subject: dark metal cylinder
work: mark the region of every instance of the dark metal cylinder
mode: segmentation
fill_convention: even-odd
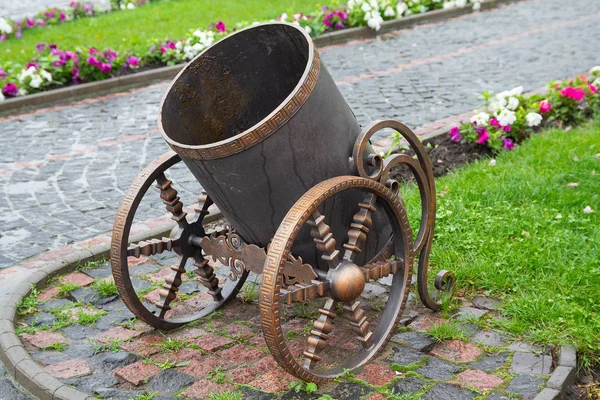
[[[270,242],[283,218],[294,203],[309,189],[321,181],[335,176],[355,174],[349,162],[355,141],[361,129],[352,111],[343,98],[330,75],[321,61],[312,41],[303,29],[285,23],[270,23],[239,31],[220,41],[198,56],[177,75],[162,101],[159,119],[159,129],[166,141],[180,156],[228,220],[245,241],[264,247]],[[344,221],[342,230],[349,224],[358,202],[353,200],[334,203],[335,215],[332,228]]]

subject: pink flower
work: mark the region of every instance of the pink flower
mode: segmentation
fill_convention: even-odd
[[[59,20],[62,21],[64,21],[66,18],[66,14],[63,12],[61,12],[59,16]]]
[[[0,41],[4,41],[8,38],[7,37],[6,33],[2,33],[2,35],[0,35]]]
[[[129,56],[126,61],[126,63],[130,66],[137,66],[139,62],[139,58],[134,56]]]
[[[173,42],[168,42],[167,45],[168,48],[171,49],[176,49],[176,44]]]
[[[111,71],[112,67],[110,64],[104,63],[100,63],[98,66],[98,68],[102,71],[100,72],[106,73]]]
[[[167,51],[168,50],[164,47],[161,47],[160,50],[162,53],[166,53]]]
[[[95,55],[99,52],[97,50],[92,47],[89,48],[89,52],[91,55]]]
[[[547,100],[542,100],[544,101],[540,102],[540,106],[539,109],[540,113],[545,113],[550,111],[552,107],[551,103]]]
[[[340,21],[339,20],[336,24],[335,28],[338,29],[344,29],[345,27],[345,25]]]
[[[91,56],[87,58],[87,63],[90,65],[94,66],[98,66],[100,64],[99,61],[93,56]]]
[[[28,18],[27,17],[25,21],[27,25],[27,26],[31,27],[35,25],[35,21],[32,19]]]
[[[515,144],[513,140],[509,138],[506,138],[502,137],[503,145],[504,148],[510,151],[511,149],[512,151],[515,145]]]
[[[41,52],[45,50],[46,44],[41,42],[40,42],[36,44],[36,50],[39,52]]]
[[[224,22],[220,20],[215,26],[215,27],[219,32],[224,33],[227,31],[226,28],[226,26]]]
[[[451,128],[450,133],[450,139],[455,142],[459,142],[462,140],[462,136],[460,133],[460,128],[457,126],[455,126]]]
[[[511,127],[512,126],[508,125],[506,126],[505,126],[502,128],[504,132],[508,132],[507,133],[511,131]]]
[[[44,12],[44,15],[49,18],[53,18],[54,16],[54,12],[55,11],[52,10]]]
[[[591,92],[594,94],[598,93],[598,89],[593,85],[592,84],[588,84],[588,86]]]
[[[107,49],[105,53],[107,60],[111,63],[118,55],[118,53],[110,49]]]
[[[28,68],[33,67],[36,69],[39,69],[39,64],[38,64],[34,62],[28,62],[26,65],[26,69],[30,69]]]
[[[73,84],[75,84],[79,83],[79,69],[74,67],[73,66],[71,73],[72,71],[72,80]]]
[[[570,86],[569,86],[560,91],[560,93],[562,96],[570,98],[577,101],[581,101],[583,98],[585,94],[584,90],[580,88],[574,88]]]
[[[0,79],[3,79],[7,77],[7,73],[0,67]]]
[[[477,141],[477,144],[485,144],[489,138],[488,130],[486,129],[484,129],[480,134],[479,132],[479,137]]]
[[[500,128],[501,126],[497,119],[496,118],[492,118],[490,121],[490,125],[493,126]]]
[[[17,85],[12,83],[9,83],[5,85],[2,91],[5,96],[8,97],[16,97],[18,93],[18,89]]]

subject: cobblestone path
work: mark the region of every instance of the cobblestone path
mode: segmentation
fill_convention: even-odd
[[[478,103],[476,93],[489,89],[500,90],[522,85],[528,90],[536,88],[551,80],[572,76],[600,63],[600,41],[592,39],[600,36],[600,3],[596,0],[579,0],[576,7],[561,0],[526,0],[503,8],[398,32],[373,40],[366,40],[322,49],[322,57],[361,123],[383,118],[396,118],[413,128],[473,109]],[[114,216],[124,193],[134,178],[145,165],[168,149],[155,127],[160,99],[167,86],[167,81],[145,88],[27,114],[0,118],[3,139],[0,144],[0,268],[5,268],[24,258],[72,241],[85,239],[111,229]],[[197,185],[184,170],[174,176],[187,204],[193,200]],[[157,197],[154,206],[160,205]]]
[[[0,17],[8,17],[12,19],[17,20],[27,17],[33,17],[39,12],[51,7],[65,8],[73,0],[26,0],[22,1],[12,0],[0,0]],[[110,9],[110,0],[92,0],[90,2],[97,6],[102,10],[106,10]]]

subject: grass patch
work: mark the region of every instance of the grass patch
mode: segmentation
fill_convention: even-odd
[[[138,394],[135,398],[130,398],[130,400],[151,400],[155,398],[158,394],[158,392],[154,391],[150,391],[152,392],[147,392]]]
[[[212,392],[207,395],[207,400],[242,400],[242,392],[238,390],[239,391],[230,391]]]
[[[118,294],[118,291],[115,282],[113,278],[108,278],[106,279],[99,280],[93,283],[93,288],[100,296],[105,297],[116,295]]]
[[[81,286],[77,284],[70,282],[66,282],[59,284],[59,296],[64,297],[70,294],[70,292],[80,288]]]
[[[63,343],[59,342],[55,342],[50,345],[43,348],[43,350],[55,350],[61,352],[65,350],[68,346],[68,344]]]
[[[237,22],[271,19],[284,12],[301,11],[314,11],[321,2],[314,0],[247,0],[243,1],[229,0],[216,1],[204,0],[162,0],[131,10],[104,14],[94,18],[78,19],[66,24],[51,26],[40,29],[28,30],[20,40],[13,36],[3,43],[0,52],[0,66],[8,60],[24,64],[31,58],[37,55],[35,45],[39,42],[55,43],[62,49],[90,46],[102,49],[109,48],[122,52],[132,49],[138,52],[148,52],[148,40],[169,38],[178,39],[183,37],[190,29],[205,28],[210,24],[223,20],[230,31]]]
[[[159,348],[163,351],[171,351],[175,352],[184,348],[188,347],[188,343],[187,340],[183,340],[172,338],[168,338],[162,342],[158,344]]]
[[[121,339],[112,339],[106,343],[102,343],[92,338],[88,338],[88,342],[94,351],[95,353],[112,352],[116,353],[121,351],[120,347],[125,341]]]
[[[451,321],[447,323],[443,322],[436,326],[433,326],[426,330],[426,334],[433,339],[438,342],[442,342],[446,340],[457,340],[466,341],[468,338],[465,332],[456,322]]]
[[[586,125],[567,132],[557,129],[547,131],[533,137],[514,151],[500,154],[494,167],[486,160],[475,163],[438,180],[437,188],[449,188],[443,197],[438,197],[436,232],[431,258],[432,269],[452,269],[456,274],[459,287],[471,293],[478,292],[503,297],[502,313],[509,318],[494,322],[498,328],[517,336],[526,336],[535,342],[559,345],[569,343],[576,344],[583,367],[587,367],[600,361],[600,230],[600,200],[598,191],[600,174],[600,118]],[[420,203],[416,187],[403,189],[411,221],[419,221]],[[578,182],[578,187],[567,187],[569,182]],[[583,213],[588,205],[596,212]]]
[[[36,307],[40,302],[36,299],[40,292],[32,284],[30,294],[19,301],[17,305],[17,316],[27,316],[36,314],[40,310]]]

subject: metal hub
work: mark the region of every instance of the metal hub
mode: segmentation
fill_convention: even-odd
[[[333,298],[338,301],[345,302],[350,302],[358,298],[364,290],[365,282],[364,272],[357,265],[352,262],[347,261],[343,261],[337,268],[331,271],[328,278],[330,282],[330,286]]]

